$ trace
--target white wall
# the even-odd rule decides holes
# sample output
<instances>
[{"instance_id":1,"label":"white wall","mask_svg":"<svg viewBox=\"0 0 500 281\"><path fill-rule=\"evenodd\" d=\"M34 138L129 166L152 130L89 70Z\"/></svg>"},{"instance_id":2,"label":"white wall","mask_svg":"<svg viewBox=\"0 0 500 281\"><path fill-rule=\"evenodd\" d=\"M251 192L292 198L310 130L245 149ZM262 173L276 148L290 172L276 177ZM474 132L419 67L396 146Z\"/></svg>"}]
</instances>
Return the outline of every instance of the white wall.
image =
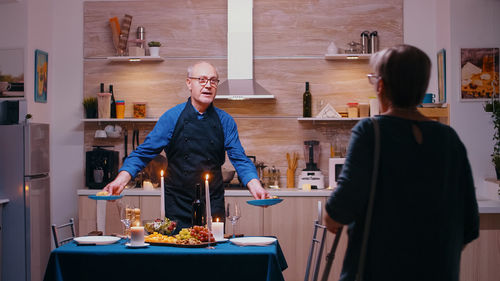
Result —
<instances>
[{"instance_id":1,"label":"white wall","mask_svg":"<svg viewBox=\"0 0 500 281\"><path fill-rule=\"evenodd\" d=\"M81 120L83 116L82 101L83 89L83 0L53 0L52 21L52 38L53 50L52 63L53 67L52 100L51 116L52 122L52 151L51 155L52 177L52 188L51 203L52 222L58 224L65 223L71 218L77 219L77 189L84 188L84 168L83 127Z\"/></svg>"},{"instance_id":2,"label":"white wall","mask_svg":"<svg viewBox=\"0 0 500 281\"><path fill-rule=\"evenodd\" d=\"M27 4L26 16L25 19L27 23L27 36L25 54L26 52L25 63L26 61L25 76L25 95L28 106L28 112L33 115L32 122L43 123L50 123L51 111L51 104L55 97L52 89L55 81L54 76L52 62L53 57L52 46L52 18L51 13L53 0L24 0ZM48 53L48 78L47 99L47 103L34 103L34 54L36 49L42 50Z\"/></svg>"},{"instance_id":3,"label":"white wall","mask_svg":"<svg viewBox=\"0 0 500 281\"><path fill-rule=\"evenodd\" d=\"M433 64L433 72L431 77L430 92L437 93L436 72L436 52L442 48L446 48L447 84L447 100L450 106L450 125L455 129L466 146L473 173L476 187L481 194L484 185L483 178L495 176L494 170L489 158L493 148L493 127L488 114L483 111L483 102L463 102L459 101L460 91L460 48L500 47L500 33L498 29L500 25L500 0L404 0L404 29L405 43L412 44L422 49L431 57Z\"/></svg>"},{"instance_id":4,"label":"white wall","mask_svg":"<svg viewBox=\"0 0 500 281\"><path fill-rule=\"evenodd\" d=\"M467 147L469 159L471 163L475 181L477 187L483 188L483 177L495 177L494 169L490 159L494 144L492 137L494 132L492 123L488 113L483 110L483 102L460 102L459 98L460 92L460 48L500 48L500 0L451 0L450 4L451 26L451 46L447 60L450 65L448 78L452 81L448 93L451 106L451 124L456 130Z\"/></svg>"},{"instance_id":5,"label":"white wall","mask_svg":"<svg viewBox=\"0 0 500 281\"><path fill-rule=\"evenodd\" d=\"M436 58L437 54L436 41L436 21L435 0L405 0L403 4L403 25L404 43L418 47L428 55L433 66L432 69L427 93L434 93L437 97L437 79Z\"/></svg>"}]
</instances>

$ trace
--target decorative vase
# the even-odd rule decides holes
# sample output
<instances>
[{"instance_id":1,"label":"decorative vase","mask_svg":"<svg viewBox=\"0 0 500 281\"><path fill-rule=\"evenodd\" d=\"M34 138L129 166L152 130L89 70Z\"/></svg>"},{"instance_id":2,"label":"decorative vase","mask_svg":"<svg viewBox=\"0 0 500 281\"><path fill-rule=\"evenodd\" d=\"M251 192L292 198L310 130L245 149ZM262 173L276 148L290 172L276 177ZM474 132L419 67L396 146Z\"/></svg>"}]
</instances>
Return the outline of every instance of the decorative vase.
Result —
<instances>
[{"instance_id":1,"label":"decorative vase","mask_svg":"<svg viewBox=\"0 0 500 281\"><path fill-rule=\"evenodd\" d=\"M160 47L149 47L150 56L159 56L159 51Z\"/></svg>"}]
</instances>

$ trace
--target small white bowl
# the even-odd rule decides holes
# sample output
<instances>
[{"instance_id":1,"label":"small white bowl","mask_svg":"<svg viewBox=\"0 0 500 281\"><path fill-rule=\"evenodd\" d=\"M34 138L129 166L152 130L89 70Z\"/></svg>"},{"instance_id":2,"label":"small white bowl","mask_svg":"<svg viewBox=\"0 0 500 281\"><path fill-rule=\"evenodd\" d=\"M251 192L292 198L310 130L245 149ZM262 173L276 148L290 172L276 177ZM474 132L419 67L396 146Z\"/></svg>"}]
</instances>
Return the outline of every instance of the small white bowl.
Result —
<instances>
[{"instance_id":1,"label":"small white bowl","mask_svg":"<svg viewBox=\"0 0 500 281\"><path fill-rule=\"evenodd\" d=\"M107 136L107 135L106 131L102 130L96 130L95 134L95 138L106 138Z\"/></svg>"}]
</instances>

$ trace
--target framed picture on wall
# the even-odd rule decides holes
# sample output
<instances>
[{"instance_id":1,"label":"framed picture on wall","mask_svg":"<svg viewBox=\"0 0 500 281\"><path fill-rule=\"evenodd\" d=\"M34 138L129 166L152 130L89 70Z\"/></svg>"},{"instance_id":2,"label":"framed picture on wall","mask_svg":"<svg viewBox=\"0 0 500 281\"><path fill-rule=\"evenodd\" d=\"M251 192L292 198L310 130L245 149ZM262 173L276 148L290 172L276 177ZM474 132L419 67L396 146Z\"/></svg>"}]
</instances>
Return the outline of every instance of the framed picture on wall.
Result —
<instances>
[{"instance_id":1,"label":"framed picture on wall","mask_svg":"<svg viewBox=\"0 0 500 281\"><path fill-rule=\"evenodd\" d=\"M445 49L441 49L437 54L437 70L438 76L438 103L446 103L446 53Z\"/></svg>"},{"instance_id":2,"label":"framed picture on wall","mask_svg":"<svg viewBox=\"0 0 500 281\"><path fill-rule=\"evenodd\" d=\"M35 78L34 97L34 101L40 103L47 103L47 90L48 76L47 78L48 72L48 53L37 49L35 52Z\"/></svg>"},{"instance_id":3,"label":"framed picture on wall","mask_svg":"<svg viewBox=\"0 0 500 281\"><path fill-rule=\"evenodd\" d=\"M498 65L499 59L499 48L461 48L461 101L482 101L491 99L493 97L499 97L499 69Z\"/></svg>"}]
</instances>

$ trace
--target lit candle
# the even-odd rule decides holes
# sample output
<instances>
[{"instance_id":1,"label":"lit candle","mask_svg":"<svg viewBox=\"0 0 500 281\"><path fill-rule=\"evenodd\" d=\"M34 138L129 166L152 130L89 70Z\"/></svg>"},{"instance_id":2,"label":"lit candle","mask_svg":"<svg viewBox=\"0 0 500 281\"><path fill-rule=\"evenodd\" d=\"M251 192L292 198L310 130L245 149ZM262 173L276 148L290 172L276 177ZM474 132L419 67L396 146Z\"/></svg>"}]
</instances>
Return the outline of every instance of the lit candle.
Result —
<instances>
[{"instance_id":1,"label":"lit candle","mask_svg":"<svg viewBox=\"0 0 500 281\"><path fill-rule=\"evenodd\" d=\"M135 227L131 227L131 246L140 246L144 245L144 227L142 226L133 226Z\"/></svg>"},{"instance_id":2,"label":"lit candle","mask_svg":"<svg viewBox=\"0 0 500 281\"><path fill-rule=\"evenodd\" d=\"M209 184L208 180L209 176L210 175L206 174L205 186L206 204L206 212L207 228L208 228L211 233L212 231L212 225L211 210L210 197Z\"/></svg>"},{"instance_id":3,"label":"lit candle","mask_svg":"<svg viewBox=\"0 0 500 281\"><path fill-rule=\"evenodd\" d=\"M224 236L224 224L223 222L219 222L219 218L217 218L217 221L212 223L212 233L216 241L220 241L223 240Z\"/></svg>"},{"instance_id":4,"label":"lit candle","mask_svg":"<svg viewBox=\"0 0 500 281\"><path fill-rule=\"evenodd\" d=\"M165 171L161 170L161 180L160 184L161 188L160 189L161 194L161 198L160 207L161 205L160 212L160 218L163 220L165 217L165 213L164 196L164 172Z\"/></svg>"}]
</instances>

